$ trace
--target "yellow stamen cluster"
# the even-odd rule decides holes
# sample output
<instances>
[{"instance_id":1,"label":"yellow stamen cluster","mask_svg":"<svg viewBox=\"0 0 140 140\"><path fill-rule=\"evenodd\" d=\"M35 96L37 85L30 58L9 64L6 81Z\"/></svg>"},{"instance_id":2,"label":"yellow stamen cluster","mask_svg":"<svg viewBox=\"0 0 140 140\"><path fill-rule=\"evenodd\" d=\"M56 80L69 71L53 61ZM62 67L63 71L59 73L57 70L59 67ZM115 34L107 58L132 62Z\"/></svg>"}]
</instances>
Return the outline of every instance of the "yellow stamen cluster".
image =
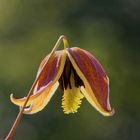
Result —
<instances>
[{"instance_id":1,"label":"yellow stamen cluster","mask_svg":"<svg viewBox=\"0 0 140 140\"><path fill-rule=\"evenodd\" d=\"M65 114L74 113L76 113L78 108L79 108L81 103L81 99L84 97L81 93L79 88L75 87L71 88L73 89L67 88L68 89L64 90L64 94L62 100L62 107Z\"/></svg>"}]
</instances>

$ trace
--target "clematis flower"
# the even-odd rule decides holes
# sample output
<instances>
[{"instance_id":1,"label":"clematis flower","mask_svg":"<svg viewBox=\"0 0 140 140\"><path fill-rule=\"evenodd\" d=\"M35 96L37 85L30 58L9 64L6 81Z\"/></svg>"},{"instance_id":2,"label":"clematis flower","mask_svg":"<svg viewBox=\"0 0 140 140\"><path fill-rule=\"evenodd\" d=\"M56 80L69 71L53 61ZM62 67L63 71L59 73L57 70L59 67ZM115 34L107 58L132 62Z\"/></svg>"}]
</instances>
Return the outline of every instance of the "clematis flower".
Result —
<instances>
[{"instance_id":1,"label":"clematis flower","mask_svg":"<svg viewBox=\"0 0 140 140\"><path fill-rule=\"evenodd\" d=\"M48 103L58 88L60 88L64 93L62 99L62 107L65 114L73 113L77 112L77 111L81 104L83 98L86 98L89 103L98 111L105 116L110 116L114 114L114 110L111 109L109 101L109 80L103 68L97 59L92 54L85 50L75 47L69 48L67 40L65 36L61 36L59 40L59 44L63 40L65 48L62 50L57 50L59 46L55 46L52 52L44 58L40 65L37 73L35 85L33 87L32 94L29 99L23 112L23 113L27 114L31 114L36 113L42 110ZM18 99L14 98L11 94L11 101L16 105L22 108L27 98L27 97L22 98Z\"/></svg>"}]
</instances>

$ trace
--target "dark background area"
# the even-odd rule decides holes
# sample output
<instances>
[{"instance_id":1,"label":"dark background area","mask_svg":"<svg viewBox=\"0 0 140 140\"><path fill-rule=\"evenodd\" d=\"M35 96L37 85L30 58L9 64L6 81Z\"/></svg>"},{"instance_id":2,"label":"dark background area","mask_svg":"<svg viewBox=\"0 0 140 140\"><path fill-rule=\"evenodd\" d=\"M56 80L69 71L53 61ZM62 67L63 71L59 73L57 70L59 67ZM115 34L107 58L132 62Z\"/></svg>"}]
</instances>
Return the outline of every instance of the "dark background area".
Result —
<instances>
[{"instance_id":1,"label":"dark background area","mask_svg":"<svg viewBox=\"0 0 140 140\"><path fill-rule=\"evenodd\" d=\"M39 64L44 56L50 52L59 36L63 34L67 36L71 46L76 46L88 50L97 57L104 67L110 79L110 98L111 106L115 108L116 114L112 117L105 117L100 114L84 99L78 113L69 115L64 114L61 107L61 100L63 93L59 89L45 109L38 113L33 115L24 115L20 124L16 132L13 140L86 140L140 140L140 63L139 65L140 57L140 0L77 0L79 1L71 0L64 1L50 0L26 0L22 1L16 0L1 0L0 3L0 139L4 138L7 134L18 112L18 107L12 104L9 99L10 94L13 93L17 97L25 97L34 80Z\"/></svg>"}]
</instances>

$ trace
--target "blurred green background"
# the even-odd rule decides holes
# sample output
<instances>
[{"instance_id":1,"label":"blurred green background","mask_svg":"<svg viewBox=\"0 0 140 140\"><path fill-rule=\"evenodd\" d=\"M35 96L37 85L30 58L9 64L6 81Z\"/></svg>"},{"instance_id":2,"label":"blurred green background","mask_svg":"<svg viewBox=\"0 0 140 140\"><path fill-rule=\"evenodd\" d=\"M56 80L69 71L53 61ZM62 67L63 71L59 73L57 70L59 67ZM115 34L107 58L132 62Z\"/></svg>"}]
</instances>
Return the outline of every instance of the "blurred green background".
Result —
<instances>
[{"instance_id":1,"label":"blurred green background","mask_svg":"<svg viewBox=\"0 0 140 140\"><path fill-rule=\"evenodd\" d=\"M34 115L24 115L20 124L14 136L14 140L97 140L140 140L140 63L139 65L140 57L140 0L134 0L68 0L64 1L50 0L25 0L21 1L17 0L0 0L0 139L4 138L7 134L18 112L18 107L12 104L9 99L9 95L13 92L16 97L22 97L26 95L35 78L36 73L40 62L45 55L49 53L60 35L63 34L67 36L71 46L77 46L87 50L94 54L100 61L104 67L110 79L110 96L111 106L115 108L116 114L112 117L104 117L100 114L84 99L78 113L69 115L64 115L61 106L61 100L63 93L58 90L46 108L42 111Z\"/></svg>"}]
</instances>

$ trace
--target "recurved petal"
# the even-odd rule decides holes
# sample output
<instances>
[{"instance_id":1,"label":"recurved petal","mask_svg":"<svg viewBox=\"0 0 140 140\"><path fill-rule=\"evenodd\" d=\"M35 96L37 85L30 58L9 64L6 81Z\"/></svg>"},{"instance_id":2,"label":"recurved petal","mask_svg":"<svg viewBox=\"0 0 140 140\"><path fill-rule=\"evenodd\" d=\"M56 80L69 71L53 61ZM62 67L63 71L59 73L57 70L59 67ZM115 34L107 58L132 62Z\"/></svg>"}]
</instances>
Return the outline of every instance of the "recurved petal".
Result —
<instances>
[{"instance_id":1,"label":"recurved petal","mask_svg":"<svg viewBox=\"0 0 140 140\"><path fill-rule=\"evenodd\" d=\"M37 82L33 89L33 93L30 97L28 102L27 103L26 107L29 106L30 106L27 110L27 107L24 112L24 113L28 114L32 114L37 112L43 109L45 106L49 101L58 86L58 80L62 74L66 59L66 51L64 50L62 51L57 51L52 54L51 57L49 56L46 57L42 62L39 68L38 73L36 78L38 78L37 81ZM14 98L12 94L11 96L11 100L12 102L20 107L22 107L25 102L26 98L26 97L19 99Z\"/></svg>"},{"instance_id":2,"label":"recurved petal","mask_svg":"<svg viewBox=\"0 0 140 140\"><path fill-rule=\"evenodd\" d=\"M86 98L92 106L93 106L101 113L106 116L109 116L113 114L115 112L111 110L111 109L109 101L109 82L106 74L101 65L95 57L88 52L79 48L76 47L72 48L68 48L67 51L69 58L71 62L77 73L84 83L85 88L82 85L81 90Z\"/></svg>"},{"instance_id":3,"label":"recurved petal","mask_svg":"<svg viewBox=\"0 0 140 140\"><path fill-rule=\"evenodd\" d=\"M26 97L25 97L18 99L13 96L13 94L11 94L10 97L11 102L18 106L22 107L24 104L26 100ZM30 106L30 105L33 101L33 100L37 98L40 94L33 94L35 95L31 95L26 105L26 107L29 106ZM37 83L34 89L34 91L36 91L38 84L39 83Z\"/></svg>"},{"instance_id":4,"label":"recurved petal","mask_svg":"<svg viewBox=\"0 0 140 140\"><path fill-rule=\"evenodd\" d=\"M39 96L32 101L30 107L26 108L25 108L23 113L26 114L32 114L36 113L40 111L47 105L51 98L53 96L59 85L59 83L57 82L54 84L50 83L48 86L41 90L36 94L35 95L39 94Z\"/></svg>"},{"instance_id":5,"label":"recurved petal","mask_svg":"<svg viewBox=\"0 0 140 140\"><path fill-rule=\"evenodd\" d=\"M57 81L55 84L51 83L47 85L47 86L40 90L35 94L30 97L25 109L24 108L24 112L22 113L28 114L32 114L40 111L47 105L51 98L54 94L54 93L57 89L59 85L59 84ZM12 96L14 95L11 95L11 101L15 104L21 107L23 106L26 100L26 97L20 99L16 99Z\"/></svg>"}]
</instances>

